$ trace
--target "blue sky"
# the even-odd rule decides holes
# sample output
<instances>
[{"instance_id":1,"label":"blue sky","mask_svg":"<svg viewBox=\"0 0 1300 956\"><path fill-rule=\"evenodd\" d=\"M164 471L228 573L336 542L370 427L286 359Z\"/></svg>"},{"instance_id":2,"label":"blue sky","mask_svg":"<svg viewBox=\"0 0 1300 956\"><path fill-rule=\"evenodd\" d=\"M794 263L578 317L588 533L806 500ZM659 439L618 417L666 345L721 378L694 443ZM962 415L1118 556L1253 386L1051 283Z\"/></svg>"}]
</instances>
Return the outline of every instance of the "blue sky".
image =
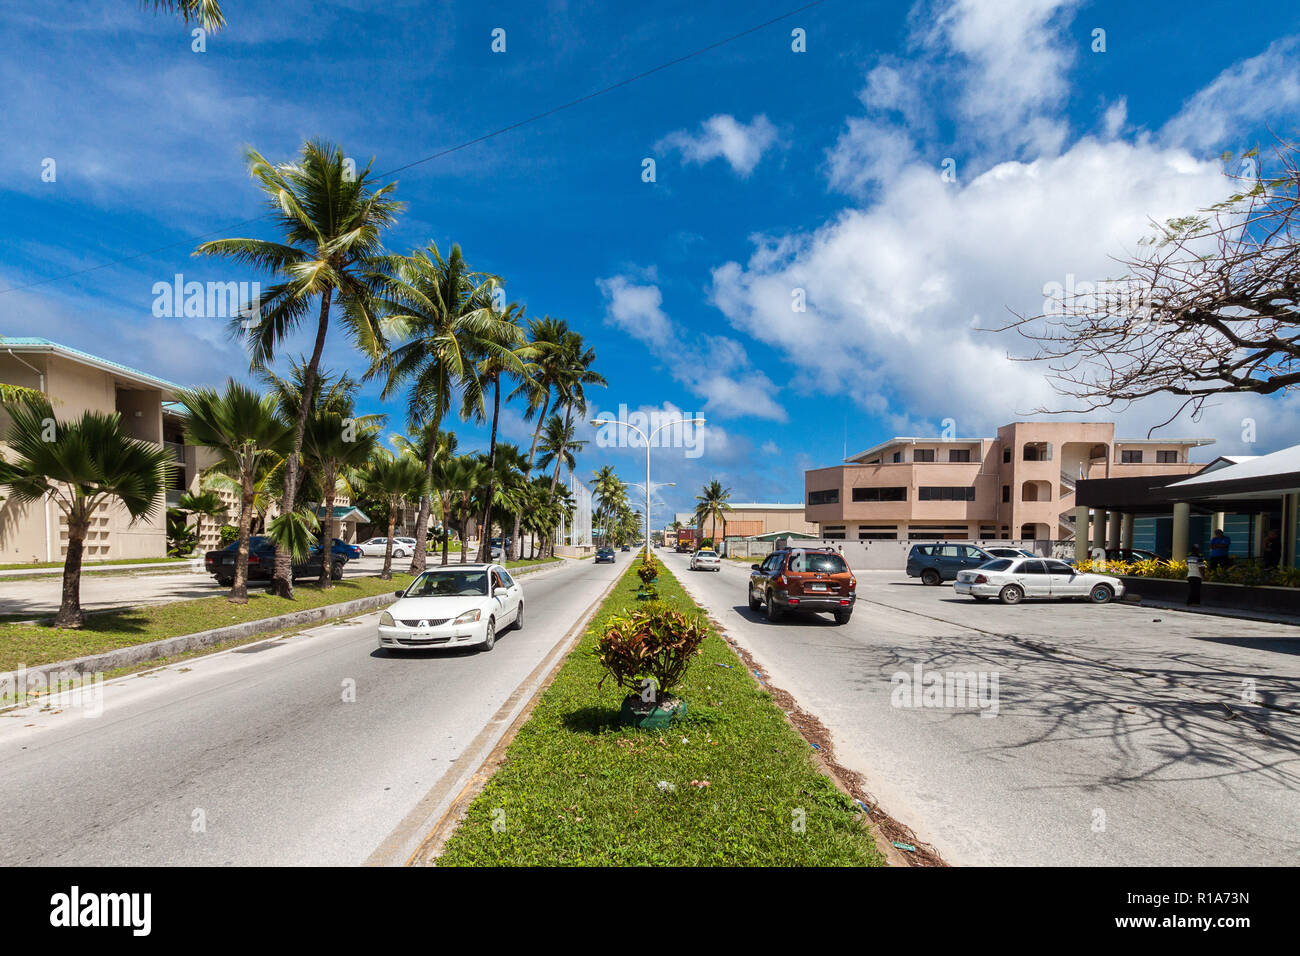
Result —
<instances>
[{"instance_id":1,"label":"blue sky","mask_svg":"<svg viewBox=\"0 0 1300 956\"><path fill-rule=\"evenodd\" d=\"M387 241L392 250L459 241L472 265L505 276L509 298L570 322L593 344L611 388L595 393L595 410L654 409L707 415L702 455L657 448L654 479L672 481L655 521L689 507L701 483L715 476L733 489L733 500L799 501L804 471L895 434L936 434L949 417L962 435L981 435L1055 401L1039 367L1005 360L1023 345L971 328L1014 310L1036 312L1046 282L1099 278L1159 220L1214 202L1226 187L1216 156L1263 142L1269 129L1292 134L1300 105L1299 30L1293 2L1259 2L1245 18L1231 2L1080 3L1063 0L903 3L830 1L583 104L398 174L398 196L410 205ZM239 156L246 142L273 159L288 158L305 137L324 136L383 172L516 122L735 34L796 7L798 3L542 3L225 2L228 25L196 53L186 26L127 1L59 4L12 1L0 9L5 135L0 143L0 214L8 225L0 263L1 335L41 335L181 382L214 384L248 365L220 319L158 319L151 314L155 281L256 279L231 265L188 255L201 236L269 233L237 224L262 212ZM1231 398L1162 432L1218 437L1215 452L1269 451L1300 440L1290 399ZM591 446L580 460L581 475L610 460L628 481L641 480L642 451ZM1170 404L1156 400L1112 414L1133 435L1168 417ZM360 371L341 334L333 336L325 364ZM403 426L400 403L382 408L371 385L362 404ZM526 446L529 426L510 413L504 434ZM1258 444L1242 446L1240 419L1256 418ZM483 442L483 430L463 426L462 448ZM806 31L806 53L791 50L791 29ZM506 52L491 51L493 29L505 29ZM56 181L41 181L45 158L56 160ZM644 159L655 159L656 182L642 181ZM802 290L808 310L792 313L794 290ZM1105 52L1093 52L1094 30L1105 29ZM940 179L947 158L957 177Z\"/></svg>"}]
</instances>

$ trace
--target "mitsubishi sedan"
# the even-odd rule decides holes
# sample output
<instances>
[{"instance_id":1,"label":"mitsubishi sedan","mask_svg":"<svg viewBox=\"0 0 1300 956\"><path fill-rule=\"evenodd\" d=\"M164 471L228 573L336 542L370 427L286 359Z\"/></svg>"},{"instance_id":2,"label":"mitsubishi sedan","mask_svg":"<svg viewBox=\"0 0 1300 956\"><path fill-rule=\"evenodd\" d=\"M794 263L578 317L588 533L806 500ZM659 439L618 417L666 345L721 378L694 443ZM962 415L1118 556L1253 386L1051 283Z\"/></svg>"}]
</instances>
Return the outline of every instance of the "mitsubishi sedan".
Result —
<instances>
[{"instance_id":1,"label":"mitsubishi sedan","mask_svg":"<svg viewBox=\"0 0 1300 956\"><path fill-rule=\"evenodd\" d=\"M1016 605L1027 599L1083 599L1095 604L1104 604L1124 596L1125 586L1121 579L1099 574L1083 573L1058 560L1037 558L1025 559L998 558L979 567L958 572L954 584L955 593L972 597L977 601L986 601L996 596L1003 604Z\"/></svg>"},{"instance_id":2,"label":"mitsubishi sedan","mask_svg":"<svg viewBox=\"0 0 1300 956\"><path fill-rule=\"evenodd\" d=\"M491 564L470 564L435 568L425 571L406 588L396 592L399 599L381 614L378 629L378 646L393 654L402 649L475 646L484 651L492 650L498 634L511 627L522 629L524 620L524 599L521 587L502 566Z\"/></svg>"}]
</instances>

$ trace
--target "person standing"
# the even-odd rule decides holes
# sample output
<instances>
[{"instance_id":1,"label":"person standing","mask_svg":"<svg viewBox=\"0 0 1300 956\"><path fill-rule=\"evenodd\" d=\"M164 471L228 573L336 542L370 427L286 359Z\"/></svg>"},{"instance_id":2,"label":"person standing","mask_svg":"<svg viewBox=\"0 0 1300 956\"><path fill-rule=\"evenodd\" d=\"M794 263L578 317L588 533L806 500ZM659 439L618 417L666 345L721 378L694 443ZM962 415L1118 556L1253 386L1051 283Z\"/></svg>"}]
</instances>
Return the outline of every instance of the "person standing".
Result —
<instances>
[{"instance_id":1,"label":"person standing","mask_svg":"<svg viewBox=\"0 0 1300 956\"><path fill-rule=\"evenodd\" d=\"M1188 593L1187 604L1190 606L1201 605L1201 589L1203 573L1202 558L1198 547L1192 546L1186 560L1187 566Z\"/></svg>"},{"instance_id":2,"label":"person standing","mask_svg":"<svg viewBox=\"0 0 1300 956\"><path fill-rule=\"evenodd\" d=\"M1221 528L1215 530L1209 542L1209 568L1214 569L1222 568L1228 563L1231 541Z\"/></svg>"},{"instance_id":3,"label":"person standing","mask_svg":"<svg viewBox=\"0 0 1300 956\"><path fill-rule=\"evenodd\" d=\"M1276 568L1280 562L1281 542L1278 528L1272 528L1266 535L1262 544L1262 555L1263 563L1266 568Z\"/></svg>"}]
</instances>

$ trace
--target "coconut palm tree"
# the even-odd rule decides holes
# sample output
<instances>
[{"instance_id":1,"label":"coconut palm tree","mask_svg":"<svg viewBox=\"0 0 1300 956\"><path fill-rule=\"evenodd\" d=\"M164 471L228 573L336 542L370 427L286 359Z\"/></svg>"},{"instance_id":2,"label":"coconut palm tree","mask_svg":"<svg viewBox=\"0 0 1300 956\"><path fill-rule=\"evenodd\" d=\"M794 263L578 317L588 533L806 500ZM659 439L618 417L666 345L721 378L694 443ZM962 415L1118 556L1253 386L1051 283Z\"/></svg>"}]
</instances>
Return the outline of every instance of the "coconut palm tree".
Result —
<instances>
[{"instance_id":1,"label":"coconut palm tree","mask_svg":"<svg viewBox=\"0 0 1300 956\"><path fill-rule=\"evenodd\" d=\"M368 493L385 501L388 506L388 513L384 564L379 578L390 581L392 575L392 552L394 531L398 512L404 503L418 500L427 493L427 481L422 462L409 455L395 455L383 449L377 449L363 471L362 484Z\"/></svg>"},{"instance_id":2,"label":"coconut palm tree","mask_svg":"<svg viewBox=\"0 0 1300 956\"><path fill-rule=\"evenodd\" d=\"M195 516L195 537L198 547L202 548L202 521L206 517L216 520L226 516L226 507L224 502L215 490L201 489L197 492L187 492L181 495L177 503L178 510Z\"/></svg>"},{"instance_id":3,"label":"coconut palm tree","mask_svg":"<svg viewBox=\"0 0 1300 956\"><path fill-rule=\"evenodd\" d=\"M591 369L596 357L594 349L585 346L581 334L570 330L564 335L560 348L563 357L560 361L560 381L558 385L556 407L565 409L564 422L566 431L573 426L575 417L585 417L587 409L586 386L591 385L606 386L606 379ZM557 460L551 483L552 490L557 485L560 471L560 464Z\"/></svg>"},{"instance_id":4,"label":"coconut palm tree","mask_svg":"<svg viewBox=\"0 0 1300 956\"><path fill-rule=\"evenodd\" d=\"M426 473L426 486L424 494L428 501L428 512L425 516L426 538L429 516L436 508L440 516L440 525L442 529L442 564L447 565L449 502L451 493L446 481L447 465L455 455L458 443L455 433L438 429L435 423L427 422L414 438L402 435L393 435L391 441L400 453L417 461L423 469L428 461L432 461L432 469ZM417 504L417 509L424 503L422 498Z\"/></svg>"},{"instance_id":5,"label":"coconut palm tree","mask_svg":"<svg viewBox=\"0 0 1300 956\"><path fill-rule=\"evenodd\" d=\"M626 505L626 488L609 464L601 467L594 473L591 482L597 507L598 523L602 531L601 539L604 544L609 545L612 526L620 509Z\"/></svg>"},{"instance_id":6,"label":"coconut palm tree","mask_svg":"<svg viewBox=\"0 0 1300 956\"><path fill-rule=\"evenodd\" d=\"M369 164L359 172L338 146L314 139L305 143L296 161L274 165L251 147L245 151L250 174L264 191L283 240L277 241L243 238L222 239L201 244L195 254L225 256L240 263L267 269L280 278L261 298L257 320L249 320L246 315L232 319L231 332L244 339L251 352L253 369L263 368L273 360L276 348L299 330L317 299L314 345L303 375L303 395L312 395L330 323L332 303L339 303L342 322L355 345L372 358L384 351L384 336L371 305L373 289L369 281L375 257L380 253L382 232L394 223L402 205L390 195L396 184L377 186ZM312 523L295 510L303 436L311 403L301 402L286 463L284 507L268 529L278 545L272 587L277 595L293 598L291 555L307 550Z\"/></svg>"},{"instance_id":7,"label":"coconut palm tree","mask_svg":"<svg viewBox=\"0 0 1300 956\"><path fill-rule=\"evenodd\" d=\"M17 502L30 503L50 498L62 512L69 530L60 608L54 620L55 627L74 628L84 624L79 591L85 537L98 505L117 500L135 522L158 512L173 464L169 452L151 443L131 437L123 427L119 413L84 412L79 419L57 423L50 402L42 396L8 408L11 424L6 438L11 460L0 460L0 483Z\"/></svg>"},{"instance_id":8,"label":"coconut palm tree","mask_svg":"<svg viewBox=\"0 0 1300 956\"><path fill-rule=\"evenodd\" d=\"M239 534L235 572L228 601L237 604L248 603L247 584L248 545L255 500L260 488L266 496L265 486L292 445L292 427L278 417L276 398L271 395L261 395L231 378L221 394L210 388L181 390L177 397L190 413L185 435L187 443L207 447L216 453L218 460L205 477L214 483L218 475L237 483L240 503L238 526Z\"/></svg>"},{"instance_id":9,"label":"coconut palm tree","mask_svg":"<svg viewBox=\"0 0 1300 956\"><path fill-rule=\"evenodd\" d=\"M732 490L722 487L716 479L703 486L701 495L696 496L697 503L695 514L702 536L705 520L710 520L715 530L718 522L721 521L722 531L720 551L725 548L726 534L726 514L732 510L729 500Z\"/></svg>"},{"instance_id":10,"label":"coconut palm tree","mask_svg":"<svg viewBox=\"0 0 1300 956\"><path fill-rule=\"evenodd\" d=\"M184 23L198 22L207 32L215 32L225 26L225 21L217 0L141 0L141 7L153 6L156 13L160 11L180 15Z\"/></svg>"},{"instance_id":11,"label":"coconut palm tree","mask_svg":"<svg viewBox=\"0 0 1300 956\"><path fill-rule=\"evenodd\" d=\"M496 277L471 271L457 244L445 259L433 243L427 249L414 251L408 256L388 256L380 260L373 281L377 291L376 304L393 339L403 343L377 357L366 377L382 375L385 382L380 396L385 399L406 388L408 427L415 432L430 424L437 430L460 394L460 415L463 420L483 414L482 387L477 364L497 335L499 319L492 307L492 295L499 282ZM432 501L426 496L420 504L411 574L424 570L426 560L427 528ZM425 464L426 475L433 479L435 446L427 445Z\"/></svg>"},{"instance_id":12,"label":"coconut palm tree","mask_svg":"<svg viewBox=\"0 0 1300 956\"><path fill-rule=\"evenodd\" d=\"M358 426L350 416L334 411L322 411L309 416L302 447L305 458L317 471L320 484L323 525L321 537L322 561L319 584L322 589L331 588L332 544L336 526L333 513L334 503L340 482L346 482L349 476L365 466L378 446L375 427Z\"/></svg>"},{"instance_id":13,"label":"coconut palm tree","mask_svg":"<svg viewBox=\"0 0 1300 956\"><path fill-rule=\"evenodd\" d=\"M537 416L525 470L525 478L530 478L535 461L540 435L546 423L555 388L561 384L564 352L562 346L569 329L563 320L546 316L540 319L529 319L529 341L535 351L532 361L533 374L521 382L508 398L512 400L521 396L527 400L523 418L528 422ZM521 520L517 516L511 539L512 543L519 538Z\"/></svg>"},{"instance_id":14,"label":"coconut palm tree","mask_svg":"<svg viewBox=\"0 0 1300 956\"><path fill-rule=\"evenodd\" d=\"M501 381L503 376L510 376L523 383L530 381L535 367L531 360L537 351L529 344L521 326L524 307L512 302L499 315L500 319L488 340L481 343L484 353L477 366L478 380L483 383L484 392L490 388L493 396L488 458L489 481L481 523L487 530L480 545L480 560L486 562L490 556L490 533L497 475L497 437L501 400Z\"/></svg>"},{"instance_id":15,"label":"coconut palm tree","mask_svg":"<svg viewBox=\"0 0 1300 956\"><path fill-rule=\"evenodd\" d=\"M571 422L567 423L557 414L553 414L547 421L538 450L542 453L537 465L545 471L554 462L555 470L549 485L554 492L560 469L564 467L571 472L577 468L575 454L585 448L588 442L576 439L576 426Z\"/></svg>"}]
</instances>

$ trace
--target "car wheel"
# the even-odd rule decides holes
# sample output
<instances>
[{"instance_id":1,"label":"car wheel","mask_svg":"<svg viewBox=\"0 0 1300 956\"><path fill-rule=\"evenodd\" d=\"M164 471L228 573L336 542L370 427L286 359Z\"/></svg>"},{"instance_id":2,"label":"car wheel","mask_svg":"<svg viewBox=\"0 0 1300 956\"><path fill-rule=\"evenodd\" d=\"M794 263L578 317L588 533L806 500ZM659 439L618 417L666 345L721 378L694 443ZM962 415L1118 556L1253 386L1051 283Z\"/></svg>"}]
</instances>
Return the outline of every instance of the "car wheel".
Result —
<instances>
[{"instance_id":1,"label":"car wheel","mask_svg":"<svg viewBox=\"0 0 1300 956\"><path fill-rule=\"evenodd\" d=\"M834 612L834 618L837 625L842 625L848 623L851 618L852 613L850 609L849 611L838 611Z\"/></svg>"},{"instance_id":2,"label":"car wheel","mask_svg":"<svg viewBox=\"0 0 1300 956\"><path fill-rule=\"evenodd\" d=\"M233 578L217 578L217 584L221 587L232 587L234 583Z\"/></svg>"},{"instance_id":3,"label":"car wheel","mask_svg":"<svg viewBox=\"0 0 1300 956\"><path fill-rule=\"evenodd\" d=\"M941 582L941 576L937 570L930 568L924 570L921 574L921 580L923 584L931 586L939 585Z\"/></svg>"},{"instance_id":4,"label":"car wheel","mask_svg":"<svg viewBox=\"0 0 1300 956\"><path fill-rule=\"evenodd\" d=\"M398 548L393 553L393 558L404 558L407 556L404 549Z\"/></svg>"},{"instance_id":5,"label":"car wheel","mask_svg":"<svg viewBox=\"0 0 1300 956\"><path fill-rule=\"evenodd\" d=\"M779 622L784 616L784 612L777 604L769 592L766 601L767 608L766 613L768 621L774 623Z\"/></svg>"},{"instance_id":6,"label":"car wheel","mask_svg":"<svg viewBox=\"0 0 1300 956\"><path fill-rule=\"evenodd\" d=\"M491 651L495 644L496 635L495 630L495 622L494 618L490 618L487 625L486 637L480 646L480 650L484 652Z\"/></svg>"},{"instance_id":7,"label":"car wheel","mask_svg":"<svg viewBox=\"0 0 1300 956\"><path fill-rule=\"evenodd\" d=\"M1110 602L1114 596L1112 589L1108 585L1100 584L1092 588L1089 594L1089 602L1096 604L1104 604Z\"/></svg>"},{"instance_id":8,"label":"car wheel","mask_svg":"<svg viewBox=\"0 0 1300 956\"><path fill-rule=\"evenodd\" d=\"M752 588L749 591L748 600L749 606L752 611L757 611L761 608L762 604L761 598L756 597Z\"/></svg>"},{"instance_id":9,"label":"car wheel","mask_svg":"<svg viewBox=\"0 0 1300 956\"><path fill-rule=\"evenodd\" d=\"M342 579L343 575L343 565L338 563L331 563L331 579L337 581Z\"/></svg>"},{"instance_id":10,"label":"car wheel","mask_svg":"<svg viewBox=\"0 0 1300 956\"><path fill-rule=\"evenodd\" d=\"M1014 605L1018 604L1023 600L1024 594L1023 589L1017 585L1007 585L1000 590L999 597L1000 601L1004 604L1009 605Z\"/></svg>"},{"instance_id":11,"label":"car wheel","mask_svg":"<svg viewBox=\"0 0 1300 956\"><path fill-rule=\"evenodd\" d=\"M524 604L521 602L518 608L517 614L514 626L517 630L522 630L524 625Z\"/></svg>"}]
</instances>

